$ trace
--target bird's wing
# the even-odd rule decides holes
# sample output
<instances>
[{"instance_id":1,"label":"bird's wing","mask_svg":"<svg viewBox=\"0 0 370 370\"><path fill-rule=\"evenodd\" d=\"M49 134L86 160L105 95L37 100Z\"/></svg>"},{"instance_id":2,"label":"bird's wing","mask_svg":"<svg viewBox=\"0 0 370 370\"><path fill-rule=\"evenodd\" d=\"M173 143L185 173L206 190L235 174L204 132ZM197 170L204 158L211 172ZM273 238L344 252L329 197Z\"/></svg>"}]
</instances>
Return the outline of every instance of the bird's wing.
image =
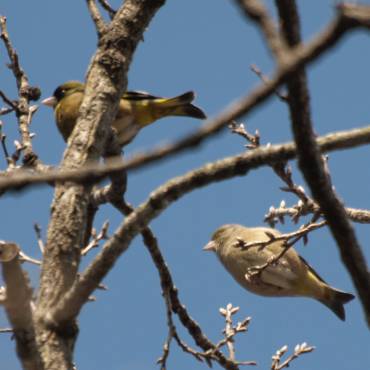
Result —
<instances>
[{"instance_id":1,"label":"bird's wing","mask_svg":"<svg viewBox=\"0 0 370 370\"><path fill-rule=\"evenodd\" d=\"M260 277L261 282L267 285L273 286L280 290L285 290L290 288L292 283L296 278L296 274L292 270L289 264L284 257L278 261L274 264L264 269ZM258 266L262 266L275 254L266 248L257 254L245 253L241 256L247 263L249 267ZM247 274L247 271L243 272Z\"/></svg>"},{"instance_id":2,"label":"bird's wing","mask_svg":"<svg viewBox=\"0 0 370 370\"><path fill-rule=\"evenodd\" d=\"M297 279L297 275L291 270L290 266L285 264L284 261L278 261L276 265L272 265L264 270L261 275L261 280L265 283L269 283L267 284L273 285L283 290L291 288L292 282Z\"/></svg>"},{"instance_id":3,"label":"bird's wing","mask_svg":"<svg viewBox=\"0 0 370 370\"><path fill-rule=\"evenodd\" d=\"M144 91L126 91L123 95L122 99L133 100L152 100L160 98L160 97L152 95Z\"/></svg>"},{"instance_id":4,"label":"bird's wing","mask_svg":"<svg viewBox=\"0 0 370 370\"><path fill-rule=\"evenodd\" d=\"M299 257L302 262L315 277L322 282L326 284L327 284L325 280L315 271L303 257L299 256Z\"/></svg>"}]
</instances>

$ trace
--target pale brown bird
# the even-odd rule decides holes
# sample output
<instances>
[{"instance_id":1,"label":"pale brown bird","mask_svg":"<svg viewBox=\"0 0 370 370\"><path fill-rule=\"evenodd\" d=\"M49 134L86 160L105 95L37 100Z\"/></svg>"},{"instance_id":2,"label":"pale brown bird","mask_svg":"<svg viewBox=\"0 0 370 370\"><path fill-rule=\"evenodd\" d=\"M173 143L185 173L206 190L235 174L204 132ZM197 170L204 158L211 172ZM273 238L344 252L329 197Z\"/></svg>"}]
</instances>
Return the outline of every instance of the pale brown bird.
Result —
<instances>
[{"instance_id":1,"label":"pale brown bird","mask_svg":"<svg viewBox=\"0 0 370 370\"><path fill-rule=\"evenodd\" d=\"M283 241L276 241L262 248L256 246L245 249L241 248L241 244L269 240L268 234L275 236L282 234L275 229L261 227L249 228L236 224L222 225L215 231L211 240L203 249L207 251L214 251L225 268L242 287L256 294L264 296L299 296L312 298L322 303L335 313L341 320L345 320L344 304L350 301L355 297L351 294L338 290L328 285L302 257L291 247L286 252L276 263L272 263L259 274L254 276L250 272L255 268L265 264L282 251Z\"/></svg>"}]
</instances>

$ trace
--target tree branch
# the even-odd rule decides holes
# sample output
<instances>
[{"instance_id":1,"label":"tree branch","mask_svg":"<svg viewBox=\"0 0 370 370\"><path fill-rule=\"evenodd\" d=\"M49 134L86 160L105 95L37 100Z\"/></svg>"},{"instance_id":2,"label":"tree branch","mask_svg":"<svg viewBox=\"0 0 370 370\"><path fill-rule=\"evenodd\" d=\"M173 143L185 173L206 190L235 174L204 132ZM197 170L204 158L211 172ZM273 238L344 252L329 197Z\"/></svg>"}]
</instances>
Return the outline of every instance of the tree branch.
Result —
<instances>
[{"instance_id":1,"label":"tree branch","mask_svg":"<svg viewBox=\"0 0 370 370\"><path fill-rule=\"evenodd\" d=\"M294 152L293 145L262 148L234 157L227 158L204 166L179 177L172 179L152 192L148 200L141 205L131 214L127 217L125 221L105 244L102 250L93 261L72 288L59 303L56 309L48 312L47 320L51 322L57 322L67 317L75 317L78 313L90 294L94 291L96 287L113 266L121 254L125 252L133 238L168 206L188 192L215 182L246 174L250 170L257 168L263 163L272 162L271 150L276 153L276 148L283 159L288 159Z\"/></svg>"},{"instance_id":2,"label":"tree branch","mask_svg":"<svg viewBox=\"0 0 370 370\"><path fill-rule=\"evenodd\" d=\"M309 100L310 100L307 84L307 79L304 67L300 67L290 78L287 82L289 96L288 100L293 132L297 148L298 164L327 222L333 236L337 243L343 262L351 276L362 303L367 323L370 328L370 275L366 261L353 229L348 219L343 205L334 191L329 177L326 172L319 146L317 145L312 125ZM300 29L300 22L295 0L276 0L276 5L278 9L281 22L282 32L290 46L295 47L301 42Z\"/></svg>"},{"instance_id":3,"label":"tree branch","mask_svg":"<svg viewBox=\"0 0 370 370\"><path fill-rule=\"evenodd\" d=\"M119 100L127 84L127 74L135 49L150 21L160 6L164 4L164 0L126 0L100 38L98 48L88 70L85 92L76 126L68 141L68 145L64 155L61 167L64 170L79 169L87 164L96 162L104 152L105 146L111 130L110 124L116 115ZM56 187L44 256L40 281L40 287L36 315L38 321L37 337L41 339L50 334L55 340L45 342L42 347L42 357L48 369L66 370L72 368L72 353L77 334L77 325L72 321L58 322L58 328L45 324L44 316L56 305L76 280L86 225L91 186L66 183L58 183Z\"/></svg>"},{"instance_id":4,"label":"tree branch","mask_svg":"<svg viewBox=\"0 0 370 370\"><path fill-rule=\"evenodd\" d=\"M106 25L104 20L100 13L100 12L95 1L96 0L87 0L87 5L92 19L95 25L97 34L99 34L98 35L99 40L106 30Z\"/></svg>"},{"instance_id":5,"label":"tree branch","mask_svg":"<svg viewBox=\"0 0 370 370\"><path fill-rule=\"evenodd\" d=\"M12 190L19 190L28 186L52 182L57 182L70 181L83 184L85 183L90 184L100 180L116 172L129 171L136 170L146 165L149 158L153 158L152 153L155 158L158 151L155 150L146 154L136 154L131 159L123 160L120 158L110 159L109 164L105 165L95 164L88 164L78 170L74 169L68 170L51 170L36 174L23 171L13 171L11 174L5 173L0 177L0 193ZM366 127L332 133L316 138L321 151L326 152L348 149L368 144L370 143L370 126L364 126ZM264 158L259 165L269 165L269 162L277 162L287 160L294 159L296 155L294 142L289 142L284 144L277 144L268 147L264 146L249 153L244 153L234 158L246 156L246 160L254 161L254 156L260 157L263 152Z\"/></svg>"},{"instance_id":6,"label":"tree branch","mask_svg":"<svg viewBox=\"0 0 370 370\"><path fill-rule=\"evenodd\" d=\"M18 355L24 369L29 370L42 370L43 367L38 349L36 344L32 310L31 307L32 291L27 274L22 270L18 256L21 249L16 244L10 243L0 242L0 261L2 265L2 273L6 286L6 294L3 302L8 319L12 326L14 337L16 342Z\"/></svg>"},{"instance_id":7,"label":"tree branch","mask_svg":"<svg viewBox=\"0 0 370 370\"><path fill-rule=\"evenodd\" d=\"M142 230L142 234L145 246L150 254L159 274L161 283L162 291L168 293L168 297L170 301L170 305L173 312L177 314L181 322L195 341L195 343L205 351L212 350L214 355L214 357L219 364L226 369L237 369L236 364L231 360L225 357L206 336L197 322L190 316L185 307L181 302L178 296L178 292L173 282L171 274L163 257L160 250L155 237L151 230L147 227Z\"/></svg>"},{"instance_id":8,"label":"tree branch","mask_svg":"<svg viewBox=\"0 0 370 370\"><path fill-rule=\"evenodd\" d=\"M179 316L180 320L194 340L204 351L212 350L214 353L214 359L222 366L227 369L236 370L236 364L225 357L206 336L200 327L190 316L178 297L178 292L174 285L171 274L163 257L155 236L149 227L144 227L141 231L144 243L157 269L160 279L161 286L166 305L169 324L169 336L164 347L164 353L158 362L165 364L167 358L169 353L169 343L173 336L179 345L183 344L177 334L173 325L171 315L173 311ZM105 187L94 193L93 198L96 204L101 204L109 202L120 212L126 217L136 211L122 199L127 185L122 186L122 178L118 178L112 177L112 184ZM69 308L65 310L59 306L59 318L54 317L53 320L64 320L72 314ZM191 353L197 358L193 351L187 350ZM83 303L75 301L76 305Z\"/></svg>"},{"instance_id":9,"label":"tree branch","mask_svg":"<svg viewBox=\"0 0 370 370\"><path fill-rule=\"evenodd\" d=\"M98 0L98 1L104 10L105 9L107 11L111 19L113 19L116 13L116 12L110 5L107 0Z\"/></svg>"},{"instance_id":10,"label":"tree branch","mask_svg":"<svg viewBox=\"0 0 370 370\"><path fill-rule=\"evenodd\" d=\"M12 45L8 32L6 22L6 17L0 15L0 28L1 32L0 36L3 41L10 60L10 67L16 80L18 91L18 101L12 102L11 106L15 109L18 121L18 126L22 141L22 146L24 149L23 163L28 165L37 166L38 163L37 156L33 151L32 144L32 137L29 130L32 116L37 108L30 106L30 101L39 99L41 92L39 88L30 86L27 75L25 73L20 64L18 55ZM4 94L2 96L4 100Z\"/></svg>"},{"instance_id":11,"label":"tree branch","mask_svg":"<svg viewBox=\"0 0 370 370\"><path fill-rule=\"evenodd\" d=\"M233 103L213 119L210 120L197 131L187 136L172 144L159 148L148 154L141 155L142 165L146 165L162 159L168 156L199 145L205 140L220 132L223 128L231 122L250 112L269 97L276 92L277 88L289 77L292 72L301 66L306 65L312 62L336 45L347 32L356 28L370 28L370 6L354 4L345 4L338 7L338 13L335 19L318 35L306 44L297 46L295 49L291 50L284 61L284 65L280 66L275 72L268 83L264 83L243 97Z\"/></svg>"},{"instance_id":12,"label":"tree branch","mask_svg":"<svg viewBox=\"0 0 370 370\"><path fill-rule=\"evenodd\" d=\"M236 2L244 13L253 21L258 25L268 44L271 52L276 59L278 63L283 63L287 51L287 46L284 39L280 37L278 30L274 22L268 13L261 1L257 0L236 0Z\"/></svg>"}]
</instances>

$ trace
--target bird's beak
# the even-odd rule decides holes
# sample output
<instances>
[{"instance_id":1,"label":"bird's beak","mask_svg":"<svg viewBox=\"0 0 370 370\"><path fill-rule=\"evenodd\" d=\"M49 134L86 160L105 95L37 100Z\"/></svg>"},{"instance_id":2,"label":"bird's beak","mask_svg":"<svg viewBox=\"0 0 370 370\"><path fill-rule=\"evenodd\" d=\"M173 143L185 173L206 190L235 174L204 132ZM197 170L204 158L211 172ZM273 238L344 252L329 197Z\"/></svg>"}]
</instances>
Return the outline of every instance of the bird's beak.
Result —
<instances>
[{"instance_id":1,"label":"bird's beak","mask_svg":"<svg viewBox=\"0 0 370 370\"><path fill-rule=\"evenodd\" d=\"M43 100L42 101L41 103L47 106L54 108L56 106L57 102L56 98L52 96L53 97L49 97Z\"/></svg>"},{"instance_id":2,"label":"bird's beak","mask_svg":"<svg viewBox=\"0 0 370 370\"><path fill-rule=\"evenodd\" d=\"M216 249L217 245L215 241L211 241L207 243L203 248L204 251L216 251Z\"/></svg>"}]
</instances>

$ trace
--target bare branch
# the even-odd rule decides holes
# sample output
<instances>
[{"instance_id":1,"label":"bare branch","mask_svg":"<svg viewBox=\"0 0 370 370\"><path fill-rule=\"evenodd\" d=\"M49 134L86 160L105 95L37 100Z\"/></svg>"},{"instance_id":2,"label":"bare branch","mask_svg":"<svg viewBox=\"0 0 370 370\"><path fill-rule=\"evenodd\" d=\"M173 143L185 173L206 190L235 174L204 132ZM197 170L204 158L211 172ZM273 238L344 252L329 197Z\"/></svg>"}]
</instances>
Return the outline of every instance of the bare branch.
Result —
<instances>
[{"instance_id":1,"label":"bare branch","mask_svg":"<svg viewBox=\"0 0 370 370\"><path fill-rule=\"evenodd\" d=\"M192 348L183 341L181 339L176 329L172 316L172 308L171 304L170 291L167 290L162 292L166 304L166 308L168 331L168 335L166 340L163 346L163 353L161 357L157 361L158 364L161 364L161 370L166 370L166 365L167 361L170 351L170 344L174 338L180 348L186 353L190 354L197 360L201 362L204 360L206 360L209 366L212 367L211 359L203 353L197 351ZM217 357L212 358L217 361Z\"/></svg>"},{"instance_id":2,"label":"bare branch","mask_svg":"<svg viewBox=\"0 0 370 370\"><path fill-rule=\"evenodd\" d=\"M161 364L161 370L166 370L166 365L167 361L170 351L170 345L175 333L176 329L172 319L172 312L168 295L166 295L164 291L162 293L166 302L166 313L167 317L168 335L165 342L163 346L163 352L161 357L157 359L157 364Z\"/></svg>"},{"instance_id":3,"label":"bare branch","mask_svg":"<svg viewBox=\"0 0 370 370\"><path fill-rule=\"evenodd\" d=\"M99 242L102 240L108 239L108 234L107 234L109 226L109 222L105 221L99 233L98 234L94 228L92 231L92 239L88 245L81 250L81 256L85 256L90 250L99 246Z\"/></svg>"},{"instance_id":4,"label":"bare branch","mask_svg":"<svg viewBox=\"0 0 370 370\"><path fill-rule=\"evenodd\" d=\"M291 217L293 222L297 222L301 216L305 216L309 214L317 214L320 210L318 204L314 202L309 204L305 204L299 199L298 203L290 207L286 207L284 200L277 208L271 206L268 212L265 216L264 220L268 222L271 226L275 225L277 221L281 221L285 216ZM354 222L366 224L370 223L370 212L369 210L346 207L345 210L348 218Z\"/></svg>"},{"instance_id":5,"label":"bare branch","mask_svg":"<svg viewBox=\"0 0 370 370\"><path fill-rule=\"evenodd\" d=\"M2 273L6 286L6 291L5 298L2 302L5 308L8 319L12 326L13 331L17 346L17 352L24 369L29 370L42 370L43 368L38 350L36 344L32 310L31 306L32 292L27 274L22 270L18 256L20 249L15 243L0 242L0 260L2 264Z\"/></svg>"},{"instance_id":6,"label":"bare branch","mask_svg":"<svg viewBox=\"0 0 370 370\"><path fill-rule=\"evenodd\" d=\"M148 23L158 8L162 5L164 1L146 1L138 2L129 0L120 8L110 29L110 33L105 35L104 41L100 45L89 69L84 98L81 108L81 114L77 124L78 130L74 130L64 157L62 167L64 169L80 168L88 162L95 161L102 152L110 130L109 123L115 115L119 99L126 84L126 72L137 44ZM59 301L59 297L75 279L80 256L79 248L81 244L89 192L84 186L70 186L70 184L59 184L57 188L53 208L53 212L48 232L48 240L45 249L38 308L41 317L44 311ZM52 292L47 288L51 282L55 288ZM65 261L66 255L69 255L69 262ZM94 107L93 111L86 108L90 106ZM55 263L58 258L62 259L59 263ZM123 42L127 47L121 48ZM54 268L50 269L51 261ZM55 266L59 267L57 272ZM59 237L64 234L64 238Z\"/></svg>"},{"instance_id":7,"label":"bare branch","mask_svg":"<svg viewBox=\"0 0 370 370\"><path fill-rule=\"evenodd\" d=\"M233 329L232 316L233 315L239 310L239 307L234 307L230 304L228 304L225 309L220 309L220 313L225 317L225 332L226 344L228 348L229 354L229 358L234 361L235 361L235 352L234 341L233 336L234 338L235 333Z\"/></svg>"},{"instance_id":8,"label":"bare branch","mask_svg":"<svg viewBox=\"0 0 370 370\"><path fill-rule=\"evenodd\" d=\"M0 15L0 21L1 37L7 50L10 61L10 68L13 73L17 83L19 100L11 105L13 109L17 112L17 116L19 129L22 139L22 147L24 147L24 156L23 160L24 164L35 166L38 164L37 157L32 148L32 136L30 135L29 128L32 116L36 110L36 108L31 108L29 104L31 100L38 100L41 94L40 88L35 87L31 87L28 81L28 78L24 71L20 65L18 56L11 43L7 29L6 18Z\"/></svg>"},{"instance_id":9,"label":"bare branch","mask_svg":"<svg viewBox=\"0 0 370 370\"><path fill-rule=\"evenodd\" d=\"M257 24L265 37L265 39L269 46L270 50L279 63L283 63L285 58L287 46L286 45L284 39L281 38L278 32L277 28L272 19L269 15L263 4L258 0L236 0L236 2L248 17Z\"/></svg>"},{"instance_id":10,"label":"bare branch","mask_svg":"<svg viewBox=\"0 0 370 370\"><path fill-rule=\"evenodd\" d=\"M236 365L225 357L207 337L194 319L189 314L185 307L181 302L178 296L178 292L173 282L172 276L159 248L156 238L148 226L141 231L144 243L157 269L160 279L162 291L164 296L167 309L170 308L173 313L177 314L181 322L195 341L195 343L205 351L212 350L213 355L212 359L217 361L220 365L226 369L232 369L236 370ZM181 340L173 326L171 330L176 341L181 348L186 352L192 354L198 361L202 357L200 352L195 351ZM128 215L135 213L132 207L124 202L121 204L114 202L115 207L125 214ZM208 356L203 356L209 365L211 358Z\"/></svg>"},{"instance_id":11,"label":"bare branch","mask_svg":"<svg viewBox=\"0 0 370 370\"><path fill-rule=\"evenodd\" d=\"M9 105L11 109L17 111L18 109L17 102L15 102L9 99L4 92L0 90L0 96L3 100L5 103Z\"/></svg>"},{"instance_id":12,"label":"bare branch","mask_svg":"<svg viewBox=\"0 0 370 370\"><path fill-rule=\"evenodd\" d=\"M73 181L79 183L92 183L100 180L108 175L127 170L127 171L139 168L148 163L145 161L148 157L153 158L151 154L143 155L137 154L130 159L123 161L120 157L110 160L109 166L104 166L97 164L89 164L77 170L45 170L39 174L27 171L15 171L11 173L3 173L0 177L0 193L10 190L18 190L26 186L51 182ZM317 142L322 152L353 148L370 143L370 125L366 127L333 133L317 138ZM294 143L290 142L285 144L262 147L257 151L249 154L244 153L235 157L236 165L239 159L245 156L247 161L255 162L256 158L262 159L261 155L264 157L260 165L268 165L273 162L277 162L286 161L295 158L295 147Z\"/></svg>"},{"instance_id":13,"label":"bare branch","mask_svg":"<svg viewBox=\"0 0 370 370\"><path fill-rule=\"evenodd\" d=\"M44 250L45 248L41 233L41 228L39 224L38 223L34 223L34 228L36 235L39 248L42 254L44 253Z\"/></svg>"},{"instance_id":14,"label":"bare branch","mask_svg":"<svg viewBox=\"0 0 370 370\"><path fill-rule=\"evenodd\" d=\"M15 331L11 328L0 328L0 333L12 333Z\"/></svg>"},{"instance_id":15,"label":"bare branch","mask_svg":"<svg viewBox=\"0 0 370 370\"><path fill-rule=\"evenodd\" d=\"M14 111L14 109L13 108L9 108L3 107L1 108L0 109L0 116L9 114L10 113Z\"/></svg>"},{"instance_id":16,"label":"bare branch","mask_svg":"<svg viewBox=\"0 0 370 370\"><path fill-rule=\"evenodd\" d=\"M195 146L200 144L205 139L219 132L225 125L249 112L268 98L289 75L294 70L303 65L310 63L326 51L334 46L341 38L344 33L354 28L361 27L369 28L370 17L368 17L370 7L356 4L351 5L346 4L338 8L338 16L327 27L321 34L305 45L301 45L291 51L291 57L288 63L282 68L275 73L268 83L263 84L245 97L236 102L214 119L210 121L193 134L186 137L173 144L168 145L157 149L150 153L142 155L138 155L134 160L142 166L160 160L170 155Z\"/></svg>"},{"instance_id":17,"label":"bare branch","mask_svg":"<svg viewBox=\"0 0 370 370\"><path fill-rule=\"evenodd\" d=\"M126 187L126 171L135 169L200 143L243 114L248 113L268 98L284 83L291 83L290 76L297 77L298 98L304 98L305 89L303 67L334 46L348 30L358 27L370 28L370 8L354 5L338 7L338 15L322 34L306 45L300 45L299 35L293 40L285 40L277 31L274 23L258 0L238 0L245 11L259 25L279 64L272 78L264 78L265 83L205 125L197 132L173 144L127 160L110 158L103 167L97 163L106 153L111 133L110 123L116 114L119 99L127 84L126 75L135 49L152 17L165 0L126 0L116 13L106 0L86 0L99 37L99 48L89 68L85 95L76 129L70 138L60 171L54 171L33 175L18 170L16 162L23 153L23 162L39 171L41 165L32 150L32 135L28 130L37 107L28 105L37 95L36 89L31 88L21 67L16 53L9 40L4 17L0 17L1 35L9 55L11 68L17 80L19 100L10 106L18 116L22 139L16 146L16 153L10 158L3 138L4 155L14 161L8 170L0 174L0 193L34 183L53 182L56 188L46 246L42 242L40 231L35 227L40 248L44 255L39 296L34 316L31 293L26 274L21 270L19 262L30 258L9 243L0 250L0 256L8 291L0 290L0 301L6 305L23 299L22 315L27 318L26 337L15 330L18 347L25 351L20 355L25 369L40 370L57 366L64 370L74 368L72 353L78 330L75 320L83 305L90 300L94 290L101 287L101 282L138 233L142 233L146 245L158 270L166 305L169 331L160 363L165 367L171 341L175 339L179 346L198 360L217 361L223 368L236 370L241 365L250 365L255 363L236 361L233 339L236 333L246 330L249 319L233 327L232 316L238 309L228 304L224 312L226 321L225 338L215 345L210 341L182 304L154 235L147 225L170 205L188 192L215 182L242 175L263 165L279 166L281 162L298 156L301 162L304 144L296 138L298 149L293 144L259 147L259 134L248 138L255 151L215 162L171 180L154 191L144 203L134 210L122 200ZM125 215L125 219L85 271L79 276L78 271L81 257L106 237L106 226L99 234L92 232L92 240L88 246L85 238L90 235L96 209L105 202L110 202ZM370 127L363 130L353 130L348 137L333 135L330 142L325 140L331 135L313 140L316 152L346 148L370 142ZM281 356L286 350L282 349L275 355L272 370L281 370L301 354L309 352L314 348L303 344L295 348L294 354L282 363ZM297 195L307 211L319 208L320 200L316 203L287 176L287 190ZM177 315L203 353L197 352L180 339L173 321L173 313ZM109 175L113 183L101 189L93 188L97 181ZM301 230L289 236L293 241L285 243L287 248L309 231L307 226L305 233ZM107 26L97 6L97 1L113 19ZM317 164L330 186L329 172L317 157ZM303 102L300 107L307 110L303 116L310 130L309 106ZM291 102L292 117L300 102ZM15 298L15 282L21 291L20 297ZM274 215L281 218L286 204L280 204L281 212ZM271 263L275 263L288 249L284 249ZM40 353L35 350L36 343L42 343ZM229 348L229 358L220 351ZM37 324L36 341L33 324L34 320ZM300 25L293 17L293 26ZM290 86L291 95L297 86ZM331 189L325 194L334 197ZM13 314L15 323L21 319ZM317 210L313 217L320 217ZM278 241L271 237L268 242ZM289 35L297 36L292 30Z\"/></svg>"},{"instance_id":18,"label":"bare branch","mask_svg":"<svg viewBox=\"0 0 370 370\"><path fill-rule=\"evenodd\" d=\"M292 176L292 172L291 168L285 161L275 163L271 166L276 174L284 181L287 186L280 189L282 190L293 193L300 199L297 204L291 207L286 207L285 201L282 200L278 208L271 206L264 220L269 223L272 228L279 221L284 224L284 216L289 215L293 222L297 223L300 217L313 213L314 219L321 214L319 205L310 197L306 193L303 187L294 183ZM248 132L244 124L237 124L234 120L230 125L231 132L237 134L247 140L250 144L245 145L249 149L255 149L260 147L260 137L257 129L255 135ZM351 208L345 208L346 214L352 221L360 223L370 223L370 211Z\"/></svg>"},{"instance_id":19,"label":"bare branch","mask_svg":"<svg viewBox=\"0 0 370 370\"><path fill-rule=\"evenodd\" d=\"M103 8L104 9L107 11L111 19L113 19L116 13L116 12L110 5L107 0L98 0L98 1Z\"/></svg>"},{"instance_id":20,"label":"bare branch","mask_svg":"<svg viewBox=\"0 0 370 370\"><path fill-rule=\"evenodd\" d=\"M326 219L332 234L337 243L344 264L350 274L361 300L368 326L370 327L370 275L366 261L353 229L348 219L343 205L334 191L321 156L321 151L317 144L312 126L309 101L310 101L305 71L302 67L293 74L287 82L289 97L289 105L292 124L292 129L297 146L298 164L311 190L313 195ZM276 0L276 5L278 9L281 22L282 31L289 45L296 48L301 41L300 32L300 22L295 0ZM353 25L354 19L347 18L349 10L351 18L359 14L353 11L356 7L343 5L341 8L345 17L346 25ZM364 18L361 16L356 22L363 22ZM365 10L369 16L370 10L368 6ZM370 22L370 18L366 22L368 27Z\"/></svg>"},{"instance_id":21,"label":"bare branch","mask_svg":"<svg viewBox=\"0 0 370 370\"><path fill-rule=\"evenodd\" d=\"M87 5L92 19L95 25L97 33L99 39L103 35L106 30L106 25L104 20L100 13L100 12L96 4L95 0L85 0L87 1Z\"/></svg>"},{"instance_id":22,"label":"bare branch","mask_svg":"<svg viewBox=\"0 0 370 370\"><path fill-rule=\"evenodd\" d=\"M249 324L252 318L250 317L245 318L242 322L238 322L235 326L233 325L232 316L236 314L239 310L239 307L235 307L230 303L224 308L220 308L220 313L225 319L225 328L224 332L225 336L225 339L219 342L216 347L219 348L225 344L227 345L229 352L229 359L236 362L239 365L257 365L256 361L236 361L235 356L234 338L237 334L242 332L246 332Z\"/></svg>"},{"instance_id":23,"label":"bare branch","mask_svg":"<svg viewBox=\"0 0 370 370\"><path fill-rule=\"evenodd\" d=\"M2 148L4 153L5 159L8 165L8 167L11 166L12 162L12 158L9 156L9 152L7 148L6 141L6 136L7 135L3 134L3 124L0 120L0 139Z\"/></svg>"},{"instance_id":24,"label":"bare branch","mask_svg":"<svg viewBox=\"0 0 370 370\"><path fill-rule=\"evenodd\" d=\"M288 348L287 346L284 346L276 352L276 353L272 358L271 370L280 370L286 367L289 367L291 362L298 357L303 354L312 352L315 348L316 347L308 346L307 343L297 344L292 355L287 358L284 362L280 363L281 359L282 356L287 352Z\"/></svg>"},{"instance_id":25,"label":"bare branch","mask_svg":"<svg viewBox=\"0 0 370 370\"><path fill-rule=\"evenodd\" d=\"M337 17L316 37L305 45L301 45L290 52L290 57L286 64L275 72L268 82L258 87L250 93L232 104L217 116L210 120L197 131L172 144L161 147L148 154L137 155L137 158L141 166L149 164L185 150L199 145L205 140L218 133L233 120L235 120L246 114L263 102L276 91L276 90L289 76L292 72L301 66L306 65L314 61L337 44L341 39L343 35L352 29L360 27L370 28L370 7L356 4L346 4L339 7Z\"/></svg>"},{"instance_id":26,"label":"bare branch","mask_svg":"<svg viewBox=\"0 0 370 370\"><path fill-rule=\"evenodd\" d=\"M150 21L157 11L163 4L165 0L126 0L121 6L105 34L99 41L99 46L88 69L83 100L80 109L80 113L63 158L61 167L63 170L80 169L88 163L97 162L104 153L111 131L110 125L117 113L119 101L127 85L127 74L135 49ZM60 369L70 369L73 365L73 350L77 334L77 327L73 317L66 321L45 322L52 307L59 307L60 300L76 281L81 255L80 250L86 235L87 215L90 202L91 185L79 185L68 183L58 183L56 186L42 267L38 300L35 315L37 322L37 337L41 339L51 335L54 341L46 341L41 348L41 355L46 368L52 368L56 362ZM51 350L54 356L48 356ZM69 335L63 335L67 331Z\"/></svg>"},{"instance_id":27,"label":"bare branch","mask_svg":"<svg viewBox=\"0 0 370 370\"><path fill-rule=\"evenodd\" d=\"M244 124L237 124L236 121L232 121L229 126L231 130L231 132L239 135L247 140L250 144L245 145L249 149L255 149L259 147L260 145L260 137L259 132L257 129L254 135L250 134L246 129Z\"/></svg>"},{"instance_id":28,"label":"bare branch","mask_svg":"<svg viewBox=\"0 0 370 370\"><path fill-rule=\"evenodd\" d=\"M269 81L269 78L262 73L262 72L256 65L252 64L250 67L250 68L261 80L262 81L266 83ZM286 93L281 92L279 89L275 89L275 94L281 101L286 102L288 98L286 94Z\"/></svg>"},{"instance_id":29,"label":"bare branch","mask_svg":"<svg viewBox=\"0 0 370 370\"><path fill-rule=\"evenodd\" d=\"M306 225L302 225L299 230L289 233L282 234L277 236L269 233L266 235L268 239L264 241L260 240L261 241L255 241L248 243L244 242L242 239L238 239L238 243L234 246L245 250L249 249L253 247L258 247L259 251L271 244L279 241L283 241L286 245L290 247L301 238L305 236L310 232L326 225L326 221L322 221L319 223L310 223ZM294 238L294 243L288 242Z\"/></svg>"},{"instance_id":30,"label":"bare branch","mask_svg":"<svg viewBox=\"0 0 370 370\"><path fill-rule=\"evenodd\" d=\"M121 254L126 251L130 242L152 219L156 217L173 202L185 194L197 188L202 187L214 182L244 174L250 170L256 168L260 165L260 160L264 161L266 152L270 152L271 148L260 148L255 150L233 158L227 158L205 166L179 177L173 179L152 192L148 200L136 209L136 211L129 215L124 222L107 242L94 261L82 275L78 283L75 284L70 293L66 295L64 300L59 301L58 308L53 314L57 317L61 314L63 317L71 315L75 316L79 311L82 305ZM288 153L284 150L285 155Z\"/></svg>"},{"instance_id":31,"label":"bare branch","mask_svg":"<svg viewBox=\"0 0 370 370\"><path fill-rule=\"evenodd\" d=\"M19 254L19 261L23 263L24 262L28 262L36 265L41 266L42 262L39 260L33 258L24 253L25 252L20 251Z\"/></svg>"},{"instance_id":32,"label":"bare branch","mask_svg":"<svg viewBox=\"0 0 370 370\"><path fill-rule=\"evenodd\" d=\"M361 297L367 321L370 327L370 274L367 269L367 265L350 224L347 219L344 208L332 189L329 176L320 154L313 130L310 116L309 97L306 81L304 66L296 69L287 82L289 95L288 99L292 120L293 130L298 149L298 157L300 167L313 192L314 196L320 205L326 207L322 210L328 221L329 225L341 251L343 260L347 268L351 273L352 278ZM276 4L279 11L283 34L291 48L290 54L301 47L299 18L294 0L277 1ZM353 7L340 6L342 26L337 30L335 37L339 37L341 33L350 27L360 24L365 27L369 26L369 20L364 22L365 18L355 19L357 13L353 11ZM246 13L253 21L255 19L266 36L266 23L262 23L262 18L267 16L261 6L256 1L246 1L247 5ZM251 4L256 5L260 15L256 18L256 13L250 11ZM278 58L278 53L270 43L273 52ZM282 46L281 51L288 55L286 48ZM289 57L284 56L284 64L288 61ZM368 15L370 8L366 8ZM349 244L353 248L348 248Z\"/></svg>"}]
</instances>

